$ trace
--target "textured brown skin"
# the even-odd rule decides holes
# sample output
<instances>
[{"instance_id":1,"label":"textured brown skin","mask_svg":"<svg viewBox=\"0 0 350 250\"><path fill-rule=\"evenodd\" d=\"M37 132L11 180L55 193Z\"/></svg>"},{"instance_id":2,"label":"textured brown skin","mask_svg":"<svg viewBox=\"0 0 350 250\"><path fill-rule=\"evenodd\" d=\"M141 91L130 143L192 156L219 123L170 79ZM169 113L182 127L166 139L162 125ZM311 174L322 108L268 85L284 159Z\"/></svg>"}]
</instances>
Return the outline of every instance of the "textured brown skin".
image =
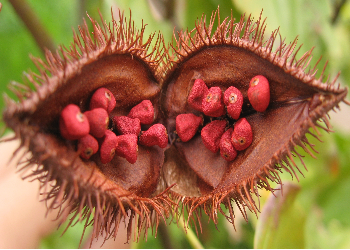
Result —
<instances>
[{"instance_id":1,"label":"textured brown skin","mask_svg":"<svg viewBox=\"0 0 350 250\"><path fill-rule=\"evenodd\" d=\"M271 50L278 32L273 33L266 43L262 42L264 25L260 17L255 24L250 18L245 22L243 18L235 25L228 18L218 25L218 30L212 33L216 11L208 27L203 19L196 25L196 30L191 37L186 33L180 33L172 50L162 47L160 36L152 49L150 39L141 43L144 27L139 31L133 29L131 20L127 23L121 14L120 22L124 28L112 33L92 20L96 44L89 38L87 25L80 29L80 37L75 34L72 50L62 52L64 59L47 52L47 63L34 59L41 73L39 77L40 87L33 75L28 75L29 82L38 87L36 91L24 93L20 104L8 99L3 119L21 141L20 148L27 148L32 155L27 163L27 167L40 163L31 176L41 181L43 189L50 188L46 198L52 200L48 209L66 206L61 215L64 220L72 210L75 220L87 217L87 223L93 219L93 238L104 232L106 237L116 237L119 223L130 215L128 223L128 240L131 234L133 222L139 228L157 227L159 219L169 217L171 211L187 208L189 212L188 221L202 209L217 224L217 212L223 213L219 204L224 204L230 212L230 223L234 223L232 201L235 201L245 217L245 207L257 213L257 207L251 195L258 195L258 188L264 188L273 191L268 181L281 182L277 170L284 169L297 177L294 169L300 170L293 160L292 153L300 157L294 147L300 146L310 153L303 143L309 144L305 136L311 127L317 132L318 120L323 120L328 128L327 112L344 100L348 90L334 85L336 81L324 83L314 77L314 71L305 74L304 68L311 53L306 53L299 61L295 61L295 41L287 46L282 42L275 52ZM139 145L137 163L131 164L119 156L106 164L101 164L98 153L87 160L80 159L75 142L65 140L59 135L58 122L60 111L70 103L78 105L83 112L88 110L90 97L100 86L109 89L115 97L117 105L110 117L127 115L133 107L143 100L150 100L155 110L155 122L166 125L170 140L166 149ZM184 113L202 114L189 106L186 99L196 78L200 78L210 87L220 87L223 92L230 86L234 86L242 92L244 101L241 116L247 119L253 129L253 142L247 149L239 153L234 161L228 162L217 153L210 152L203 144L199 132L188 142L179 142L174 132L176 115ZM250 79L256 75L264 75L270 82L270 105L264 113L259 113L250 107L247 95ZM203 127L211 120L205 115ZM151 125L143 125L142 130L146 131ZM231 126L235 121L225 117ZM50 187L52 180L56 180L54 186ZM52 73L51 78L44 69ZM129 28L132 32L122 33ZM152 50L149 57L146 50ZM82 52L78 54L76 46Z\"/></svg>"}]
</instances>

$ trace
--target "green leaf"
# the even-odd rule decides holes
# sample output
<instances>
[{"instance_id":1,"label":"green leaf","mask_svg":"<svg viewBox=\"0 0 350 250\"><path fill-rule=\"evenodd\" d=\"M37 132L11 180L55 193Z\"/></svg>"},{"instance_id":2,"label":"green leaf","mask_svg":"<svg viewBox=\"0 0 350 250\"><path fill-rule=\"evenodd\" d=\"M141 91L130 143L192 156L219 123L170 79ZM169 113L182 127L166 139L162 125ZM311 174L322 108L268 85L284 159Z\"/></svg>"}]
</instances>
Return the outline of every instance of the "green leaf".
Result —
<instances>
[{"instance_id":1,"label":"green leaf","mask_svg":"<svg viewBox=\"0 0 350 250\"><path fill-rule=\"evenodd\" d=\"M254 241L254 248L304 248L304 232L305 214L301 207L295 201L300 189L300 187L294 184L286 182L283 186L283 196L280 190L275 193L276 197L271 194L264 206L258 221Z\"/></svg>"}]
</instances>

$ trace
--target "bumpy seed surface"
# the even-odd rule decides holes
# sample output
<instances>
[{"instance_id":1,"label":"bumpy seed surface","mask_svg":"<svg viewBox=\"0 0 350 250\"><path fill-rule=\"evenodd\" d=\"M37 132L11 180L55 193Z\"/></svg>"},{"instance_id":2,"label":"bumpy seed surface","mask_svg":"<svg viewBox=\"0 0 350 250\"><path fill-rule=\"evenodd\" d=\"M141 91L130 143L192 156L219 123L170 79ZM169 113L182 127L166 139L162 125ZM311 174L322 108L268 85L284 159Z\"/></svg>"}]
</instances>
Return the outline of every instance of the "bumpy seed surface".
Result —
<instances>
[{"instance_id":1,"label":"bumpy seed surface","mask_svg":"<svg viewBox=\"0 0 350 250\"><path fill-rule=\"evenodd\" d=\"M267 108L269 104L270 100L270 92L269 83L267 79L263 76L262 75L258 75L254 77L253 77L250 82L248 92L248 97L249 101L254 109L259 112L264 112Z\"/></svg>"},{"instance_id":2,"label":"bumpy seed surface","mask_svg":"<svg viewBox=\"0 0 350 250\"><path fill-rule=\"evenodd\" d=\"M237 152L235 148L233 146L231 140L232 135L233 131L233 128L229 128L222 136L220 140L219 149L220 147L220 154L224 159L228 161L232 161L236 158L237 154Z\"/></svg>"},{"instance_id":3,"label":"bumpy seed surface","mask_svg":"<svg viewBox=\"0 0 350 250\"><path fill-rule=\"evenodd\" d=\"M87 118L84 114L81 113L80 108L76 105L72 104L68 104L62 111L60 115L59 124L60 132L63 137L68 140L75 140L79 139L88 134L89 134L90 129L89 122Z\"/></svg>"},{"instance_id":4,"label":"bumpy seed surface","mask_svg":"<svg viewBox=\"0 0 350 250\"><path fill-rule=\"evenodd\" d=\"M237 120L239 117L242 110L243 101L243 97L242 93L238 89L233 86L230 86L224 93L224 102L227 108L227 112L233 119Z\"/></svg>"},{"instance_id":5,"label":"bumpy seed surface","mask_svg":"<svg viewBox=\"0 0 350 250\"><path fill-rule=\"evenodd\" d=\"M193 138L193 137L196 133L199 127L203 122L203 121L202 117L199 117L191 113L187 113L189 114L181 114L176 117L176 131L181 140L181 141L186 142Z\"/></svg>"},{"instance_id":6,"label":"bumpy seed surface","mask_svg":"<svg viewBox=\"0 0 350 250\"><path fill-rule=\"evenodd\" d=\"M115 154L115 150L117 146L117 137L112 131L108 130L106 130L105 133L105 135L102 140L100 147L100 158L102 163L105 164L111 161L113 158Z\"/></svg>"},{"instance_id":7,"label":"bumpy seed surface","mask_svg":"<svg viewBox=\"0 0 350 250\"><path fill-rule=\"evenodd\" d=\"M194 109L198 111L202 112L202 102L205 97L208 93L208 88L205 83L202 79L196 79L194 82L187 100L189 105Z\"/></svg>"},{"instance_id":8,"label":"bumpy seed surface","mask_svg":"<svg viewBox=\"0 0 350 250\"><path fill-rule=\"evenodd\" d=\"M113 119L114 124L118 132L119 133L123 135L124 134L134 134L138 136L140 134L141 130L141 124L139 119L137 118L130 118L126 116L114 116Z\"/></svg>"},{"instance_id":9,"label":"bumpy seed surface","mask_svg":"<svg viewBox=\"0 0 350 250\"><path fill-rule=\"evenodd\" d=\"M147 146L154 146L156 145L162 148L166 147L168 143L168 135L165 126L161 124L154 124L146 131L142 133L141 134L139 141L140 144Z\"/></svg>"},{"instance_id":10,"label":"bumpy seed surface","mask_svg":"<svg viewBox=\"0 0 350 250\"><path fill-rule=\"evenodd\" d=\"M234 147L237 151L241 151L244 150L250 146L252 142L253 137L253 133L250 125L246 119L244 118L240 118L234 126L234 131L233 131L231 140Z\"/></svg>"},{"instance_id":11,"label":"bumpy seed surface","mask_svg":"<svg viewBox=\"0 0 350 250\"><path fill-rule=\"evenodd\" d=\"M154 109L151 101L149 100L143 100L142 102L135 106L131 109L128 115L128 117L133 118L137 118L140 120L141 124L152 124L154 120Z\"/></svg>"},{"instance_id":12,"label":"bumpy seed surface","mask_svg":"<svg viewBox=\"0 0 350 250\"><path fill-rule=\"evenodd\" d=\"M112 92L105 88L98 88L100 89L96 90L91 98L90 103L90 110L97 108L101 108L105 109L108 113L109 114L112 112L116 105L116 101L114 96L112 93Z\"/></svg>"},{"instance_id":13,"label":"bumpy seed surface","mask_svg":"<svg viewBox=\"0 0 350 250\"><path fill-rule=\"evenodd\" d=\"M99 148L98 141L91 135L89 134L83 137L78 140L78 151L81 151L80 156L85 159L89 159L93 154L97 153L97 152Z\"/></svg>"},{"instance_id":14,"label":"bumpy seed surface","mask_svg":"<svg viewBox=\"0 0 350 250\"><path fill-rule=\"evenodd\" d=\"M90 128L90 134L95 137L98 138L102 138L104 135L106 130L107 130L109 122L109 118L108 114L106 110L102 108L95 108L95 109L84 112L84 114L87 118L89 122Z\"/></svg>"},{"instance_id":15,"label":"bumpy seed surface","mask_svg":"<svg viewBox=\"0 0 350 250\"><path fill-rule=\"evenodd\" d=\"M208 93L202 101L202 110L205 115L213 117L219 117L225 114L225 107L223 101L222 92L220 88L218 87L211 87L208 92Z\"/></svg>"},{"instance_id":16,"label":"bumpy seed surface","mask_svg":"<svg viewBox=\"0 0 350 250\"><path fill-rule=\"evenodd\" d=\"M201 132L201 136L203 143L207 149L208 148L211 151L215 153L219 150L220 139L225 131L225 128L227 124L226 120L216 120L211 122L204 127L203 128Z\"/></svg>"},{"instance_id":17,"label":"bumpy seed surface","mask_svg":"<svg viewBox=\"0 0 350 250\"><path fill-rule=\"evenodd\" d=\"M123 135L117 136L117 146L115 150L116 154L121 157L125 158L128 162L132 164L136 162L137 160L138 145L137 144L138 137L134 134L127 134Z\"/></svg>"}]
</instances>

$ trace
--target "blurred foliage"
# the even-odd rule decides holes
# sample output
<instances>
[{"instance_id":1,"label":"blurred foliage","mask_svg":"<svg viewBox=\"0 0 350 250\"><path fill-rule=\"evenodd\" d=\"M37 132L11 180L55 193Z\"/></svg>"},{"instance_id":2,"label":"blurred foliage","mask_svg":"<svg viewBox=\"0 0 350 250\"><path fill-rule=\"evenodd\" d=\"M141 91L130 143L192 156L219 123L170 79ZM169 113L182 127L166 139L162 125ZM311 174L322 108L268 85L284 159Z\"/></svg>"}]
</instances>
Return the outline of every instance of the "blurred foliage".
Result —
<instances>
[{"instance_id":1,"label":"blurred foliage","mask_svg":"<svg viewBox=\"0 0 350 250\"><path fill-rule=\"evenodd\" d=\"M128 16L130 8L136 26L140 28L142 21L147 25L146 34L161 31L167 43L171 42L173 31L195 28L195 21L204 14L208 20L219 4L221 20L232 15L237 21L244 12L256 18L262 13L263 18L267 17L265 35L269 36L273 30L279 27L281 36L288 43L298 36L299 44L303 44L299 56L314 46L312 67L323 54L319 67L320 72L327 59L329 62L326 71L333 78L339 71L343 71L339 80L342 84L350 85L350 61L348 57L350 50L350 2L339 0L277 0L234 0L230 1L220 0L203 1L199 0L148 1L144 0L77 0L43 1L27 0L57 45L62 44L68 46L72 39L72 26L76 31L87 11L92 18L100 20L98 9L107 21L111 20L111 6L115 12L119 7ZM263 208L266 200L271 194L265 191L261 191L260 203L262 212L259 216L261 221L257 220L254 214L249 214L249 223L245 222L240 213L236 211L236 230L220 215L217 227L204 215L202 219L202 233L197 236L205 248L250 248L254 247L321 248L350 248L350 206L349 202L350 184L350 141L349 134L334 133L330 135L322 132L323 144L310 137L319 152L317 161L308 156L304 158L308 171L303 171L305 178L299 174L298 192L294 192L291 199L285 198L285 203L279 204L285 208L279 219L280 227L277 232L274 223L267 223L272 211ZM0 91L14 97L6 88L10 81L22 82L22 71L36 70L28 55L43 57L33 38L7 1L2 1L3 7L0 16L0 57L1 61L0 72ZM188 237L175 223L169 221L167 226L161 226L156 239L149 233L147 242L141 239L138 243L132 243L133 248L160 248L165 247L162 237L168 237L172 248L191 248ZM60 238L61 230L43 240L41 248L73 248L78 247L82 229L82 225L71 228ZM285 183L292 178L284 172L281 177ZM0 99L0 108L3 109L3 100ZM267 204L277 202L270 198ZM338 14L335 9L342 4Z\"/></svg>"}]
</instances>

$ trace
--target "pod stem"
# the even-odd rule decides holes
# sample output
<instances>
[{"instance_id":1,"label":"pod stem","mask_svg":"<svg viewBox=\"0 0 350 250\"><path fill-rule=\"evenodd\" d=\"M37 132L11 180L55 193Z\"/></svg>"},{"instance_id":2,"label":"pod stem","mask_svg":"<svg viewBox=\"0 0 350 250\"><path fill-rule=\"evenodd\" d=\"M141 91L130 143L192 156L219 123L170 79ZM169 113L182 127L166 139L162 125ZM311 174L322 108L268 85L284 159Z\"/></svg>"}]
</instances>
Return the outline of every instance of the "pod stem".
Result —
<instances>
[{"instance_id":1,"label":"pod stem","mask_svg":"<svg viewBox=\"0 0 350 250\"><path fill-rule=\"evenodd\" d=\"M56 47L52 39L39 19L29 4L24 0L9 0L10 3L18 15L31 33L37 44L44 54L45 54L45 48L51 51L55 51Z\"/></svg>"},{"instance_id":2,"label":"pod stem","mask_svg":"<svg viewBox=\"0 0 350 250\"><path fill-rule=\"evenodd\" d=\"M192 248L197 249L204 249L204 247L201 243L198 238L192 230L192 229L187 226L185 226L183 219L180 218L178 221L178 224L179 226L184 232L188 241Z\"/></svg>"}]
</instances>

